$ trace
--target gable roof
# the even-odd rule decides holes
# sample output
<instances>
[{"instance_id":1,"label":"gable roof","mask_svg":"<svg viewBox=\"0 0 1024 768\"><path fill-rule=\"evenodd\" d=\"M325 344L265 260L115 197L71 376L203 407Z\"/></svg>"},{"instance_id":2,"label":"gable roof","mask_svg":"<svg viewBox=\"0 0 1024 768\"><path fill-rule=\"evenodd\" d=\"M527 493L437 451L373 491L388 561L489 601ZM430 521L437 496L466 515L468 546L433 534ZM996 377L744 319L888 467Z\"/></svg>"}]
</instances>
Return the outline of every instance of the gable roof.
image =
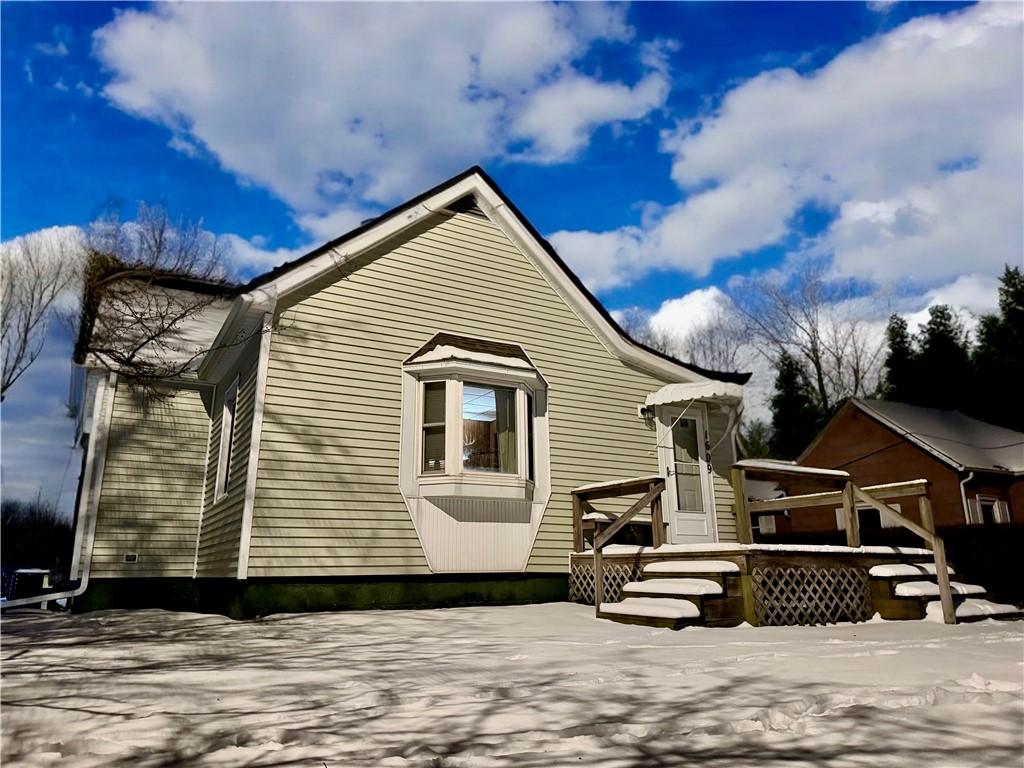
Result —
<instances>
[{"instance_id":1,"label":"gable roof","mask_svg":"<svg viewBox=\"0 0 1024 768\"><path fill-rule=\"evenodd\" d=\"M928 408L892 401L852 399L852 405L956 469L1015 474L1024 473L1024 433L1001 427L972 418L960 412Z\"/></svg>"},{"instance_id":2,"label":"gable roof","mask_svg":"<svg viewBox=\"0 0 1024 768\"><path fill-rule=\"evenodd\" d=\"M466 205L465 198L472 194L475 204L465 209L480 212L502 227L514 242L549 261L571 295L565 297L574 308L582 311L594 331L623 358L641 367L654 370L667 377L693 380L694 376L743 385L749 380L751 373L715 371L682 361L635 341L619 325L526 218L481 167L473 166L452 178L296 259L285 263L253 279L238 291L243 296L257 292L268 293L276 297L307 283L330 269L403 230L424 217L455 205Z\"/></svg>"}]
</instances>

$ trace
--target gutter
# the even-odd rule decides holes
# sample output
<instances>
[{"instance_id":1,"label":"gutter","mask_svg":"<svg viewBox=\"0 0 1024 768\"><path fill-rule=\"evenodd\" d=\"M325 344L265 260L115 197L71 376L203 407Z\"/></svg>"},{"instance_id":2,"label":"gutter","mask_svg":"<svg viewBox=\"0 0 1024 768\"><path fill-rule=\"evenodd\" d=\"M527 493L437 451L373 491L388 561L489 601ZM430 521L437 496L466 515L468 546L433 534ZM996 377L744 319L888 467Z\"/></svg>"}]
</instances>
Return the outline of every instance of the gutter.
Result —
<instances>
[{"instance_id":1,"label":"gutter","mask_svg":"<svg viewBox=\"0 0 1024 768\"><path fill-rule=\"evenodd\" d=\"M961 500L966 524L970 524L971 522L966 494L965 485L973 479L975 474L972 469L959 483Z\"/></svg>"}]
</instances>

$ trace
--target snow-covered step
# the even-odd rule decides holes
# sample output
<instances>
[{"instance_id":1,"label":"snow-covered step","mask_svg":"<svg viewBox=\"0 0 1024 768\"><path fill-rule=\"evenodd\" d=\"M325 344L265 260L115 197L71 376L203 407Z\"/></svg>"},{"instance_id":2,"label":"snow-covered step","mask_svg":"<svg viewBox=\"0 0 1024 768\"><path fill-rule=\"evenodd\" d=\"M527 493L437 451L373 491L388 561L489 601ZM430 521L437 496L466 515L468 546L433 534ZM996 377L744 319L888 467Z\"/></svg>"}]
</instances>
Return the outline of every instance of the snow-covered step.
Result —
<instances>
[{"instance_id":1,"label":"snow-covered step","mask_svg":"<svg viewBox=\"0 0 1024 768\"><path fill-rule=\"evenodd\" d=\"M937 573L935 563L892 563L873 566L869 571L870 576L880 578L913 577L918 576L933 576ZM955 573L953 567L948 567L948 571L951 575Z\"/></svg>"},{"instance_id":2,"label":"snow-covered step","mask_svg":"<svg viewBox=\"0 0 1024 768\"><path fill-rule=\"evenodd\" d=\"M632 596L645 595L655 595L667 597L693 597L719 595L723 593L722 585L717 582L708 579L690 578L665 578L638 582L632 582L625 585L622 591L624 595Z\"/></svg>"},{"instance_id":3,"label":"snow-covered step","mask_svg":"<svg viewBox=\"0 0 1024 768\"><path fill-rule=\"evenodd\" d=\"M901 597L934 597L940 595L938 583L931 581L906 581L895 586L895 595ZM950 581L950 591L957 595L984 595L986 591L983 586Z\"/></svg>"},{"instance_id":4,"label":"snow-covered step","mask_svg":"<svg viewBox=\"0 0 1024 768\"><path fill-rule=\"evenodd\" d=\"M599 613L614 616L677 620L686 619L697 619L700 615L700 611L696 604L687 600L671 598L643 598L633 597L624 599L617 603L602 603Z\"/></svg>"},{"instance_id":5,"label":"snow-covered step","mask_svg":"<svg viewBox=\"0 0 1024 768\"><path fill-rule=\"evenodd\" d=\"M1002 604L983 599L969 598L955 606L955 613L958 620L967 621L976 621L989 618L1024 619L1024 611L1011 604ZM926 620L940 622L944 621L941 601L936 600L928 603L926 607L925 616Z\"/></svg>"},{"instance_id":6,"label":"snow-covered step","mask_svg":"<svg viewBox=\"0 0 1024 768\"><path fill-rule=\"evenodd\" d=\"M740 570L737 564L729 561L719 560L666 560L650 563L644 566L643 573L645 577L670 577L680 574L738 574Z\"/></svg>"}]
</instances>

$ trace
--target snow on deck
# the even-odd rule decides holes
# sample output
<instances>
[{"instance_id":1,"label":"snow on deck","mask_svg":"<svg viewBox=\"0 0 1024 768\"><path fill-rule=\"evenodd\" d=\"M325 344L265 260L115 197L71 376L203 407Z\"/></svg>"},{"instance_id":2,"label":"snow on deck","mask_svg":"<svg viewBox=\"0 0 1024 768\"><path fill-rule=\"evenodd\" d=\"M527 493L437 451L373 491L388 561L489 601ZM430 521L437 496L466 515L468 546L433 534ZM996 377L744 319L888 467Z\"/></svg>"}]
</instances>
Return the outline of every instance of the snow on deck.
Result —
<instances>
[{"instance_id":1,"label":"snow on deck","mask_svg":"<svg viewBox=\"0 0 1024 768\"><path fill-rule=\"evenodd\" d=\"M957 618L974 618L982 616L992 616L1015 613L1019 611L1014 605L996 603L985 599L970 598L957 605L955 611ZM940 601L936 600L926 604L926 620L942 622L944 618Z\"/></svg>"},{"instance_id":2,"label":"snow on deck","mask_svg":"<svg viewBox=\"0 0 1024 768\"><path fill-rule=\"evenodd\" d=\"M927 622L882 622L840 626L664 630L597 620L592 607L564 603L530 606L307 614L238 623L222 617L157 611L105 612L76 616L15 613L3 616L0 661L3 677L3 768L221 766L523 768L577 765L592 768L699 765L705 768L1019 766L1023 725L1021 666L1024 624L987 622L953 626Z\"/></svg>"},{"instance_id":3,"label":"snow on deck","mask_svg":"<svg viewBox=\"0 0 1024 768\"><path fill-rule=\"evenodd\" d=\"M743 544L731 542L709 542L698 544L666 544L656 548L647 546L609 544L602 548L602 554L608 555L623 554L641 554L654 555L718 553L725 552L781 552L804 553L866 554L887 555L933 555L933 551L923 548L886 546L864 546L857 548L835 545L767 544ZM592 550L585 550L584 554L592 554Z\"/></svg>"}]
</instances>

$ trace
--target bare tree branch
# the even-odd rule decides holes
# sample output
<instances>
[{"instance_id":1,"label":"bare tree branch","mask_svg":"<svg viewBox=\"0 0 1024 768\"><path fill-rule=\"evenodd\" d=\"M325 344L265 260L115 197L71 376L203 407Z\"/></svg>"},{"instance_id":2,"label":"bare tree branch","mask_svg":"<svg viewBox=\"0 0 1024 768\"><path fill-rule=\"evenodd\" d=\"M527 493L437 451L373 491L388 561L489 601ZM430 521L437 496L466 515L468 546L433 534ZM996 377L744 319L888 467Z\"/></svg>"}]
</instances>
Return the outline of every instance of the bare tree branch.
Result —
<instances>
[{"instance_id":1,"label":"bare tree branch","mask_svg":"<svg viewBox=\"0 0 1024 768\"><path fill-rule=\"evenodd\" d=\"M0 379L0 402L4 399L8 390L37 359L43 348L49 323L61 294L69 288L78 272L80 263L80 245L64 233L51 232L36 233L19 238L3 247L0 266L0 344L3 348L2 375Z\"/></svg>"}]
</instances>

